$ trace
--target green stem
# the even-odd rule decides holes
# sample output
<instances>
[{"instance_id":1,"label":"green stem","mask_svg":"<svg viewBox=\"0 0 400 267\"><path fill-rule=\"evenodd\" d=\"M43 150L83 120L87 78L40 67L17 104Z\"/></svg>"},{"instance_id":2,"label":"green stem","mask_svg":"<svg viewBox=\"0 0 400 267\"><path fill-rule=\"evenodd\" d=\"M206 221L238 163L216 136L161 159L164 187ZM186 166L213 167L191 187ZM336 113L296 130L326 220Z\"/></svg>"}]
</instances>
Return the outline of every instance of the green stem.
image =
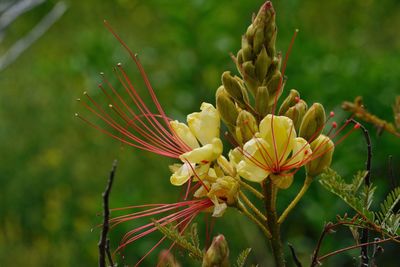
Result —
<instances>
[{"instance_id":1,"label":"green stem","mask_svg":"<svg viewBox=\"0 0 400 267\"><path fill-rule=\"evenodd\" d=\"M263 232L265 236L269 239L271 239L271 234L268 229L264 226L264 224L259 221L255 216L250 213L244 205L240 202L238 202L237 207L242 213L252 221L258 225Z\"/></svg>"},{"instance_id":2,"label":"green stem","mask_svg":"<svg viewBox=\"0 0 400 267\"><path fill-rule=\"evenodd\" d=\"M278 224L282 224L288 215L297 204L307 191L313 180L313 177L307 175L305 180L303 186L297 195L288 206L279 218L278 223Z\"/></svg>"},{"instance_id":3,"label":"green stem","mask_svg":"<svg viewBox=\"0 0 400 267\"><path fill-rule=\"evenodd\" d=\"M264 195L261 193L256 189L245 182L241 180L239 180L239 184L252 193L258 198L260 199L264 199Z\"/></svg>"},{"instance_id":4,"label":"green stem","mask_svg":"<svg viewBox=\"0 0 400 267\"><path fill-rule=\"evenodd\" d=\"M260 219L265 222L267 221L267 219L263 213L252 203L242 191L239 191L239 195L240 197L243 201L259 218Z\"/></svg>"},{"instance_id":5,"label":"green stem","mask_svg":"<svg viewBox=\"0 0 400 267\"><path fill-rule=\"evenodd\" d=\"M265 200L265 204L267 219L267 225L272 237L271 236L270 243L272 248L272 252L274 257L275 263L277 267L285 267L285 262L282 244L280 236L280 226L277 222L278 218L276 210L276 203L277 189L271 181L267 181L270 179L266 179L263 184Z\"/></svg>"}]
</instances>

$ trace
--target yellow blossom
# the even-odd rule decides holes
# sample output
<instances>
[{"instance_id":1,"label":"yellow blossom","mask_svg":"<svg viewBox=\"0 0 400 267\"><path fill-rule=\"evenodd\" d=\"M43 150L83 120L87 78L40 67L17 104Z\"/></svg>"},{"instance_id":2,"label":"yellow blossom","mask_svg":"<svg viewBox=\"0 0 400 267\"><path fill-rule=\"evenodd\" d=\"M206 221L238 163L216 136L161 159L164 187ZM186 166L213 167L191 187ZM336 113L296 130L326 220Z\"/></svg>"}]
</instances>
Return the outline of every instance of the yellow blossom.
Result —
<instances>
[{"instance_id":1,"label":"yellow blossom","mask_svg":"<svg viewBox=\"0 0 400 267\"><path fill-rule=\"evenodd\" d=\"M170 124L174 132L180 139L183 142L193 150L182 154L178 157L182 160L183 164L176 170L175 170L170 179L171 183L178 186L185 183L193 176L198 176L198 169L201 165L205 167L204 171L208 170L209 166L209 163L217 159L222 153L223 147L222 142L219 137L220 125L220 117L218 111L210 103L201 103L200 112L191 113L187 117L187 125L177 121L171 121Z\"/></svg>"},{"instance_id":2,"label":"yellow blossom","mask_svg":"<svg viewBox=\"0 0 400 267\"><path fill-rule=\"evenodd\" d=\"M280 188L286 188L291 185L293 178L294 171L304 165L310 158L312 152L310 146L306 140L300 137L297 137L292 120L284 116L277 116L269 114L260 122L259 131L255 136L244 145L243 150L243 158L237 166L237 170L240 176L250 181L256 182L260 182L269 177L274 184Z\"/></svg>"}]
</instances>

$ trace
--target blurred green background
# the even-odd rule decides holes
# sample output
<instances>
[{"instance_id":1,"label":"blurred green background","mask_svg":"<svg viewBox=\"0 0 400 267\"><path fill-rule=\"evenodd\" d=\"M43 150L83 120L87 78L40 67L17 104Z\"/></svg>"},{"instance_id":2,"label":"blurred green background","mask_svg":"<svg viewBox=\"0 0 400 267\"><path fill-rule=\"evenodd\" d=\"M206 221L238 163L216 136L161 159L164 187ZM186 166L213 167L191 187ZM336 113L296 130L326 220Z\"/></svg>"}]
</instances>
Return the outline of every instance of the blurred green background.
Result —
<instances>
[{"instance_id":1,"label":"blurred green background","mask_svg":"<svg viewBox=\"0 0 400 267\"><path fill-rule=\"evenodd\" d=\"M180 190L170 186L168 165L174 161L124 146L75 119L74 112L86 113L75 100L86 90L96 96L100 70L112 77L112 67L119 62L131 62L126 53L103 25L103 18L107 20L133 50L137 51L164 108L170 116L182 120L190 112L197 111L202 101L214 102L214 93L220 82L220 75L226 70L236 71L228 53L239 50L241 36L250 22L252 12L256 12L263 1L159 0L136 1L132 0L106 1L67 1L68 9L62 18L0 75L0 266L97 266L97 253L98 229L90 230L100 222L101 198L112 162L115 158L120 160L111 199L111 207L176 201ZM328 110L336 110L339 122L347 115L340 111L340 103L361 94L369 110L388 120L392 120L392 106L395 95L400 93L400 39L398 30L400 26L400 2L396 0L355 0L317 1L286 0L273 2L277 12L278 36L277 48L285 52L296 27L300 31L289 60L286 74L289 78L286 89L297 88L308 103L322 102ZM335 216L349 211L342 202L315 183L283 229L283 239L293 244L303 262L308 263L318 237L326 221L335 220ZM214 234L225 233L230 245L232 261L243 248L253 247L249 262L272 267L272 259L258 229L234 211L228 211L224 218L216 220ZM378 196L386 194L391 182L388 176L388 157L392 154L395 177L400 177L400 140L386 133L379 137L372 125L367 125L373 140L373 182L379 185ZM366 148L362 134L358 131L337 147L333 167L348 179L358 170L363 168L366 155ZM19 18L7 29L5 38L0 47L0 53L4 53L11 45L28 31L53 7L56 1L48 1ZM154 244L158 235L132 244L125 252L126 259L118 262L131 265ZM327 238L322 249L323 253L353 244L349 230L341 229L338 233ZM398 266L399 246L384 244L385 252L378 260L379 266ZM356 250L327 260L323 266L352 266L360 252ZM112 232L112 247L116 247L123 233L143 222L122 225ZM289 202L303 181L300 175L292 188L281 194L280 203L282 207ZM151 266L156 263L156 251L143 266ZM190 259L183 266L196 266ZM199 218L200 228L204 229L203 219ZM128 71L137 72L133 67ZM289 257L289 266L293 265Z\"/></svg>"}]
</instances>

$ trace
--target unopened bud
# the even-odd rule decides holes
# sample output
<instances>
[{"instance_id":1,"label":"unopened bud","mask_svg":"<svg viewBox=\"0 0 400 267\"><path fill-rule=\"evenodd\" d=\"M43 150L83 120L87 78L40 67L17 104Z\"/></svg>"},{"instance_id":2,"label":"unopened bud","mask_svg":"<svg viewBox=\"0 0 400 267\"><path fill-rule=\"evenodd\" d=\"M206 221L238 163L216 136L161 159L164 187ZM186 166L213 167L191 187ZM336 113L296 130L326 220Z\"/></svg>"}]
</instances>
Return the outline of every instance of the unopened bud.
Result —
<instances>
[{"instance_id":1,"label":"unopened bud","mask_svg":"<svg viewBox=\"0 0 400 267\"><path fill-rule=\"evenodd\" d=\"M300 95L297 90L293 89L291 89L289 94L285 99L281 105L279 110L278 115L283 115L287 112L289 108L295 105L300 97Z\"/></svg>"},{"instance_id":2,"label":"unopened bud","mask_svg":"<svg viewBox=\"0 0 400 267\"><path fill-rule=\"evenodd\" d=\"M283 79L281 74L278 70L271 78L267 85L268 91L269 91L270 101L270 105L272 105L275 100L276 96L277 93L278 95L278 99L283 90Z\"/></svg>"},{"instance_id":3,"label":"unopened bud","mask_svg":"<svg viewBox=\"0 0 400 267\"><path fill-rule=\"evenodd\" d=\"M268 57L265 47L263 46L260 53L258 55L255 63L255 67L257 79L261 82L265 79L268 72L268 69L271 63L271 59L272 58Z\"/></svg>"},{"instance_id":4,"label":"unopened bud","mask_svg":"<svg viewBox=\"0 0 400 267\"><path fill-rule=\"evenodd\" d=\"M305 139L310 143L319 136L323 129L325 124L326 119L325 114L324 108L321 104L317 103L314 103L308 110L304 116L301 125L300 124L299 136L304 138Z\"/></svg>"},{"instance_id":5,"label":"unopened bud","mask_svg":"<svg viewBox=\"0 0 400 267\"><path fill-rule=\"evenodd\" d=\"M261 117L265 117L269 112L269 97L268 88L265 86L261 86L259 87L258 87L255 99L255 108L257 112Z\"/></svg>"},{"instance_id":6,"label":"unopened bud","mask_svg":"<svg viewBox=\"0 0 400 267\"><path fill-rule=\"evenodd\" d=\"M248 40L244 37L242 37L242 49L243 61L252 61L254 56L251 45L249 44Z\"/></svg>"},{"instance_id":7,"label":"unopened bud","mask_svg":"<svg viewBox=\"0 0 400 267\"><path fill-rule=\"evenodd\" d=\"M312 151L312 155L313 159L308 163L306 165L306 171L308 176L315 177L322 173L325 169L329 167L331 163L334 150L334 144L330 138L322 134L317 138L310 144Z\"/></svg>"},{"instance_id":8,"label":"unopened bud","mask_svg":"<svg viewBox=\"0 0 400 267\"><path fill-rule=\"evenodd\" d=\"M293 106L288 109L284 115L292 119L296 132L298 132L302 121L305 114L307 110L307 105L305 101L301 100Z\"/></svg>"},{"instance_id":9,"label":"unopened bud","mask_svg":"<svg viewBox=\"0 0 400 267\"><path fill-rule=\"evenodd\" d=\"M258 130L258 126L256 120L252 114L247 111L243 110L239 112L239 113L236 124L236 136L238 141L243 144L250 140Z\"/></svg>"},{"instance_id":10,"label":"unopened bud","mask_svg":"<svg viewBox=\"0 0 400 267\"><path fill-rule=\"evenodd\" d=\"M248 104L248 97L246 89L244 87L240 78L231 76L230 72L229 71L225 71L222 76L222 82L224 87L226 91L232 98L236 100L239 105L243 107L247 102Z\"/></svg>"},{"instance_id":11,"label":"unopened bud","mask_svg":"<svg viewBox=\"0 0 400 267\"><path fill-rule=\"evenodd\" d=\"M162 267L179 267L181 266L176 260L172 254L169 250L162 250L159 255L159 266Z\"/></svg>"},{"instance_id":12,"label":"unopened bud","mask_svg":"<svg viewBox=\"0 0 400 267\"><path fill-rule=\"evenodd\" d=\"M214 237L213 241L211 245L205 254L203 258L203 260L202 267L228 267L229 265L229 248L226 240L224 236L223 235L219 235L215 237Z\"/></svg>"},{"instance_id":13,"label":"unopened bud","mask_svg":"<svg viewBox=\"0 0 400 267\"><path fill-rule=\"evenodd\" d=\"M247 61L242 64L243 76L244 79L246 83L247 87L253 94L254 95L256 94L256 90L258 86L258 83L257 78L255 72L255 67L252 61Z\"/></svg>"},{"instance_id":14,"label":"unopened bud","mask_svg":"<svg viewBox=\"0 0 400 267\"><path fill-rule=\"evenodd\" d=\"M258 27L260 28L257 28L254 35L253 46L253 53L257 55L261 50L263 46L264 42L264 28Z\"/></svg>"},{"instance_id":15,"label":"unopened bud","mask_svg":"<svg viewBox=\"0 0 400 267\"><path fill-rule=\"evenodd\" d=\"M217 91L216 94L216 104L217 110L218 110L222 120L223 120L225 124L227 124L228 128L233 128L236 124L237 119L238 115L238 112L236 107L235 104L226 91L224 87L225 86L220 86Z\"/></svg>"}]
</instances>

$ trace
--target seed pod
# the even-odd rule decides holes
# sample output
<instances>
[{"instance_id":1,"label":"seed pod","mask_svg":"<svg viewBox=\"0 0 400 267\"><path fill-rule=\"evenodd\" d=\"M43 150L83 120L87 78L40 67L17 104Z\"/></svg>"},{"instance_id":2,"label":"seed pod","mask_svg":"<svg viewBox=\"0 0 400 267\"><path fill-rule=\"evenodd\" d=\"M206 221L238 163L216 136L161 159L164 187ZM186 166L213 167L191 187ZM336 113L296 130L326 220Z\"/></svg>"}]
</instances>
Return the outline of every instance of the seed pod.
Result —
<instances>
[{"instance_id":1,"label":"seed pod","mask_svg":"<svg viewBox=\"0 0 400 267\"><path fill-rule=\"evenodd\" d=\"M290 107L294 106L298 101L300 97L300 95L297 90L293 89L291 89L289 94L286 98L281 105L279 110L278 115L282 115L286 113Z\"/></svg>"},{"instance_id":2,"label":"seed pod","mask_svg":"<svg viewBox=\"0 0 400 267\"><path fill-rule=\"evenodd\" d=\"M230 129L234 127L236 125L236 121L238 116L238 112L234 102L233 101L229 96L224 87L225 86L220 86L217 91L216 94L216 106L223 121Z\"/></svg>"},{"instance_id":3,"label":"seed pod","mask_svg":"<svg viewBox=\"0 0 400 267\"><path fill-rule=\"evenodd\" d=\"M236 124L236 136L238 141L242 144L243 144L250 140L258 130L258 127L257 122L253 115L247 111L243 110L239 112L239 113Z\"/></svg>"},{"instance_id":4,"label":"seed pod","mask_svg":"<svg viewBox=\"0 0 400 267\"><path fill-rule=\"evenodd\" d=\"M203 258L202 267L213 267L217 266L222 267L228 267L229 265L229 248L226 240L224 236L223 235L219 235L215 237L214 237L213 241L211 245L205 254Z\"/></svg>"},{"instance_id":5,"label":"seed pod","mask_svg":"<svg viewBox=\"0 0 400 267\"><path fill-rule=\"evenodd\" d=\"M304 116L299 130L299 136L304 138L305 139L310 143L318 137L322 131L324 127L326 118L324 108L320 103L314 103L308 110Z\"/></svg>"},{"instance_id":6,"label":"seed pod","mask_svg":"<svg viewBox=\"0 0 400 267\"><path fill-rule=\"evenodd\" d=\"M325 169L329 167L331 163L334 150L334 144L330 138L322 134L317 138L310 144L312 151L312 156L313 160L306 164L306 170L308 176L315 177L322 173Z\"/></svg>"},{"instance_id":7,"label":"seed pod","mask_svg":"<svg viewBox=\"0 0 400 267\"><path fill-rule=\"evenodd\" d=\"M257 112L261 117L265 117L269 112L270 111L269 106L269 97L268 88L265 86L261 86L259 87L258 87L255 99L255 108Z\"/></svg>"},{"instance_id":8,"label":"seed pod","mask_svg":"<svg viewBox=\"0 0 400 267\"><path fill-rule=\"evenodd\" d=\"M284 115L292 119L296 132L298 132L302 121L305 114L307 110L307 105L305 101L301 100L293 106L288 109Z\"/></svg>"}]
</instances>

